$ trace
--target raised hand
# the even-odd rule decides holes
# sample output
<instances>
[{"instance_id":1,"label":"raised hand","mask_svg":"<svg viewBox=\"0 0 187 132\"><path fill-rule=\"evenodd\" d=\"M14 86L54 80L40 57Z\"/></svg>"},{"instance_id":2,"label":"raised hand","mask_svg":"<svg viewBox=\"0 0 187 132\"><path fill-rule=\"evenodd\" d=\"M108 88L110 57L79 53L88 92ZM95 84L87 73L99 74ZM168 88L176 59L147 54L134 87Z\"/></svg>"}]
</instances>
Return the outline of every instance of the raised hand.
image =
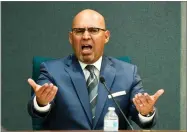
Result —
<instances>
[{"instance_id":1,"label":"raised hand","mask_svg":"<svg viewBox=\"0 0 187 132\"><path fill-rule=\"evenodd\" d=\"M40 106L44 106L51 102L54 98L57 92L58 88L51 83L49 84L46 83L42 86L35 83L35 81L30 78L29 77L28 82L33 89L35 93L37 102Z\"/></svg>"},{"instance_id":2,"label":"raised hand","mask_svg":"<svg viewBox=\"0 0 187 132\"><path fill-rule=\"evenodd\" d=\"M139 112L141 115L148 115L149 113L154 111L154 106L159 97L165 92L163 91L165 90L162 89L158 90L154 95L150 95L147 93L143 93L145 94L140 93L136 94L134 98L133 97L133 102L136 107L136 108Z\"/></svg>"}]
</instances>

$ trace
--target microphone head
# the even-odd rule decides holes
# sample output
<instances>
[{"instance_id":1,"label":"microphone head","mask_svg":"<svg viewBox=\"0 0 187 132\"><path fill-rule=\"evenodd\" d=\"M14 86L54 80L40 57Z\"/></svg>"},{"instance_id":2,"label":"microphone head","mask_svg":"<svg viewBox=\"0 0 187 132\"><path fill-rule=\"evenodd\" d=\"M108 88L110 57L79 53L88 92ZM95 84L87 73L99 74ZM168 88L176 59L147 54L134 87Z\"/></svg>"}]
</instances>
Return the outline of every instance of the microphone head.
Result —
<instances>
[{"instance_id":1,"label":"microphone head","mask_svg":"<svg viewBox=\"0 0 187 132\"><path fill-rule=\"evenodd\" d=\"M105 81L104 77L100 76L100 81L101 83L105 83Z\"/></svg>"}]
</instances>

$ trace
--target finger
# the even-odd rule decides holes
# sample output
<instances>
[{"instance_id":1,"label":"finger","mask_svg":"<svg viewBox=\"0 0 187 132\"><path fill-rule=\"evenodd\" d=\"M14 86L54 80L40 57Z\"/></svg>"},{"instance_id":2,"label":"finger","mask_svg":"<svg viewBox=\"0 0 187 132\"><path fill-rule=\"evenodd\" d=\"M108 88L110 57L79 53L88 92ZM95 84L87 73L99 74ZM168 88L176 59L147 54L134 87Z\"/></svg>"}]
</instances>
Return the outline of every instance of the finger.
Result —
<instances>
[{"instance_id":1,"label":"finger","mask_svg":"<svg viewBox=\"0 0 187 132\"><path fill-rule=\"evenodd\" d=\"M134 99L134 103L138 112L141 113L143 106L142 104L138 103L138 100Z\"/></svg>"},{"instance_id":2,"label":"finger","mask_svg":"<svg viewBox=\"0 0 187 132\"><path fill-rule=\"evenodd\" d=\"M138 93L137 98L140 100L142 97L143 96L142 93Z\"/></svg>"},{"instance_id":3,"label":"finger","mask_svg":"<svg viewBox=\"0 0 187 132\"><path fill-rule=\"evenodd\" d=\"M28 81L28 82L33 89L35 91L36 91L37 85L33 79L29 78Z\"/></svg>"},{"instance_id":4,"label":"finger","mask_svg":"<svg viewBox=\"0 0 187 132\"><path fill-rule=\"evenodd\" d=\"M145 95L141 95L139 98L141 102L143 105L143 106L147 106L148 104L148 102Z\"/></svg>"},{"instance_id":5,"label":"finger","mask_svg":"<svg viewBox=\"0 0 187 132\"><path fill-rule=\"evenodd\" d=\"M140 99L140 98L142 94L140 93L139 93L135 95L135 99Z\"/></svg>"},{"instance_id":6,"label":"finger","mask_svg":"<svg viewBox=\"0 0 187 132\"><path fill-rule=\"evenodd\" d=\"M144 94L148 103L148 104L152 104L154 100L153 100L149 94L146 93Z\"/></svg>"},{"instance_id":7,"label":"finger","mask_svg":"<svg viewBox=\"0 0 187 132\"><path fill-rule=\"evenodd\" d=\"M164 92L164 90L162 89L158 90L153 96L155 100L156 101Z\"/></svg>"},{"instance_id":8,"label":"finger","mask_svg":"<svg viewBox=\"0 0 187 132\"><path fill-rule=\"evenodd\" d=\"M54 91L50 91L50 94L49 92L46 98L48 102L51 102L54 98L54 94L55 92Z\"/></svg>"},{"instance_id":9,"label":"finger","mask_svg":"<svg viewBox=\"0 0 187 132\"><path fill-rule=\"evenodd\" d=\"M136 97L134 99L136 103L139 108L143 106L143 105L140 100L139 97L140 95L141 97L140 93L138 96L138 94L134 96Z\"/></svg>"},{"instance_id":10,"label":"finger","mask_svg":"<svg viewBox=\"0 0 187 132\"><path fill-rule=\"evenodd\" d=\"M50 103L54 98L57 92L57 87L55 86L53 86L53 90L48 94L47 98Z\"/></svg>"},{"instance_id":11,"label":"finger","mask_svg":"<svg viewBox=\"0 0 187 132\"><path fill-rule=\"evenodd\" d=\"M50 95L49 93L47 98L49 103L50 102L54 99L54 98L57 92L57 88L58 87L54 86L52 92L51 90Z\"/></svg>"},{"instance_id":12,"label":"finger","mask_svg":"<svg viewBox=\"0 0 187 132\"><path fill-rule=\"evenodd\" d=\"M139 94L135 95L135 99L136 103L141 104L140 100L139 99L139 95L137 95Z\"/></svg>"},{"instance_id":13,"label":"finger","mask_svg":"<svg viewBox=\"0 0 187 132\"><path fill-rule=\"evenodd\" d=\"M135 97L134 99L133 97L133 102L135 106L138 111L140 110L140 107L136 101Z\"/></svg>"},{"instance_id":14,"label":"finger","mask_svg":"<svg viewBox=\"0 0 187 132\"><path fill-rule=\"evenodd\" d=\"M38 97L42 97L44 91L48 86L48 84L46 82L44 85L39 88L36 92L36 94Z\"/></svg>"},{"instance_id":15,"label":"finger","mask_svg":"<svg viewBox=\"0 0 187 132\"><path fill-rule=\"evenodd\" d=\"M44 86L46 87L45 88L41 94L41 97L46 100L46 98L48 94L48 92L49 94L52 89L53 84L48 84Z\"/></svg>"},{"instance_id":16,"label":"finger","mask_svg":"<svg viewBox=\"0 0 187 132\"><path fill-rule=\"evenodd\" d=\"M48 96L52 93L53 93L54 89L53 90L54 85L52 83L48 85L50 86L47 88L45 95L44 93L44 97L48 100Z\"/></svg>"},{"instance_id":17,"label":"finger","mask_svg":"<svg viewBox=\"0 0 187 132\"><path fill-rule=\"evenodd\" d=\"M142 101L143 100L143 96L142 93L137 93L139 94L135 97L137 97L136 100L136 101L141 108L143 105L144 105Z\"/></svg>"}]
</instances>

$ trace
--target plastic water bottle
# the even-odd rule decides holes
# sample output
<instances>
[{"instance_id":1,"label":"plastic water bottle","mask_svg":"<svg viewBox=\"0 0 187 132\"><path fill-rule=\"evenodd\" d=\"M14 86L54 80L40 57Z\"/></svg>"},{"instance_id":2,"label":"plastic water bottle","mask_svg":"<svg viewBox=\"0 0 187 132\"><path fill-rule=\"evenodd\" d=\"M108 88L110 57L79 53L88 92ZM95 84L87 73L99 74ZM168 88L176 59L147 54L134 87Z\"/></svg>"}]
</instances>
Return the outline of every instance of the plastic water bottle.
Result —
<instances>
[{"instance_id":1,"label":"plastic water bottle","mask_svg":"<svg viewBox=\"0 0 187 132\"><path fill-rule=\"evenodd\" d=\"M105 116L104 119L104 131L118 131L119 125L119 120L117 114L115 112L115 108L114 107L110 107L109 106L108 111Z\"/></svg>"}]
</instances>

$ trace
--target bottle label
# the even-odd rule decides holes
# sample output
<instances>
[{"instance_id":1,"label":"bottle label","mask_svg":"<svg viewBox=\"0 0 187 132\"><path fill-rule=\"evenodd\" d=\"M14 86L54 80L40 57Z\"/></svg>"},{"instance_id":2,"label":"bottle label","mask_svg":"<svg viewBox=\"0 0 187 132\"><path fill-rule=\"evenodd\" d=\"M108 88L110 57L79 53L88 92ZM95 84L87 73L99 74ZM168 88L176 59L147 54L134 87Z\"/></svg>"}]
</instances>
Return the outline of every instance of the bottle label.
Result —
<instances>
[{"instance_id":1,"label":"bottle label","mask_svg":"<svg viewBox=\"0 0 187 132\"><path fill-rule=\"evenodd\" d=\"M105 120L104 123L104 131L118 131L118 120Z\"/></svg>"}]
</instances>

